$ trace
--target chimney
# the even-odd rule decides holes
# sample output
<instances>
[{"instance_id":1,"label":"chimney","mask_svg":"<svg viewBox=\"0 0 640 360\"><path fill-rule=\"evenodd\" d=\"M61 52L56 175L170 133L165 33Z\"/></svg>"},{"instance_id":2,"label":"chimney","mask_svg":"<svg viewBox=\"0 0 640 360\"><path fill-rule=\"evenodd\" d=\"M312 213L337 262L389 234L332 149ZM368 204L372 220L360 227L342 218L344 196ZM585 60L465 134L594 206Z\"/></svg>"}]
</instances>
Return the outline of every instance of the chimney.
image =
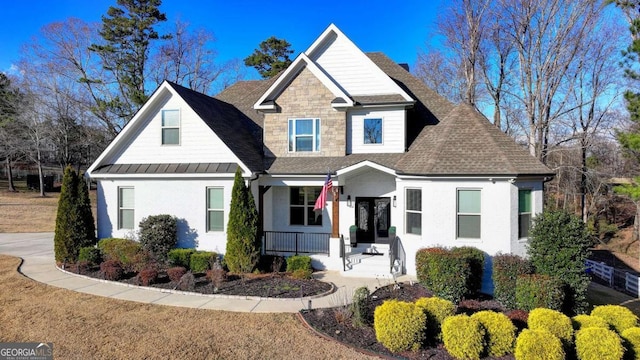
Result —
<instances>
[{"instance_id":1,"label":"chimney","mask_svg":"<svg viewBox=\"0 0 640 360\"><path fill-rule=\"evenodd\" d=\"M408 63L398 63L399 67L400 66L408 72L410 71L409 68L409 67Z\"/></svg>"}]
</instances>

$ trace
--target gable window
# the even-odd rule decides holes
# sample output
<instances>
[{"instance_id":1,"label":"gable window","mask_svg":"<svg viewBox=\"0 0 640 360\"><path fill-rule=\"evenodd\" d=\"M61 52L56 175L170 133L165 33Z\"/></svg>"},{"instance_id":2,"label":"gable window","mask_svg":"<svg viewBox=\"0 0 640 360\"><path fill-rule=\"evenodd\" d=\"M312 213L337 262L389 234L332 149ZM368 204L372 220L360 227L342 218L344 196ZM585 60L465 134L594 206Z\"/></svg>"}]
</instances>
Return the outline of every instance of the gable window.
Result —
<instances>
[{"instance_id":1,"label":"gable window","mask_svg":"<svg viewBox=\"0 0 640 360\"><path fill-rule=\"evenodd\" d=\"M162 110L162 145L180 145L180 121L179 110Z\"/></svg>"},{"instance_id":2,"label":"gable window","mask_svg":"<svg viewBox=\"0 0 640 360\"><path fill-rule=\"evenodd\" d=\"M481 190L459 189L457 192L457 238L468 238L479 239L481 236Z\"/></svg>"},{"instance_id":3,"label":"gable window","mask_svg":"<svg viewBox=\"0 0 640 360\"><path fill-rule=\"evenodd\" d=\"M364 144L382 144L382 118L373 118L371 119L364 119Z\"/></svg>"},{"instance_id":4,"label":"gable window","mask_svg":"<svg viewBox=\"0 0 640 360\"><path fill-rule=\"evenodd\" d=\"M207 189L207 232L218 231L224 231L224 203L223 188L213 187Z\"/></svg>"},{"instance_id":5,"label":"gable window","mask_svg":"<svg viewBox=\"0 0 640 360\"><path fill-rule=\"evenodd\" d=\"M320 151L320 119L289 119L288 125L289 145L289 152L315 152Z\"/></svg>"},{"instance_id":6,"label":"gable window","mask_svg":"<svg viewBox=\"0 0 640 360\"><path fill-rule=\"evenodd\" d=\"M313 210L316 200L320 194L322 187L290 187L290 225L301 225L306 226L313 225L322 226L322 215L315 212Z\"/></svg>"},{"instance_id":7,"label":"gable window","mask_svg":"<svg viewBox=\"0 0 640 360\"><path fill-rule=\"evenodd\" d=\"M134 187L118 187L118 229L134 229Z\"/></svg>"},{"instance_id":8,"label":"gable window","mask_svg":"<svg viewBox=\"0 0 640 360\"><path fill-rule=\"evenodd\" d=\"M518 208L519 206L518 215L518 237L522 239L523 238L528 238L532 215L532 191L529 189L524 189L518 191Z\"/></svg>"},{"instance_id":9,"label":"gable window","mask_svg":"<svg viewBox=\"0 0 640 360\"><path fill-rule=\"evenodd\" d=\"M406 194L405 199L406 206L405 215L406 233L421 235L422 201L422 189L406 189Z\"/></svg>"}]
</instances>

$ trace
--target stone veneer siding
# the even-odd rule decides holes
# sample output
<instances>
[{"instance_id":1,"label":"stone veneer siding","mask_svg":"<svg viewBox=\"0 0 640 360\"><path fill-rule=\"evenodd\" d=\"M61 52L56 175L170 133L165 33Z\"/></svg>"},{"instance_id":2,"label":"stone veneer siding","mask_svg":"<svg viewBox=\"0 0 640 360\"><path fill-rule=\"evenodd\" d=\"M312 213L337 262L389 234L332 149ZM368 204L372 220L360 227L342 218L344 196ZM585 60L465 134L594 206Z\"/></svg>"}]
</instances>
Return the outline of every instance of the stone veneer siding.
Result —
<instances>
[{"instance_id":1,"label":"stone veneer siding","mask_svg":"<svg viewBox=\"0 0 640 360\"><path fill-rule=\"evenodd\" d=\"M331 102L335 97L306 67L292 81L276 100L276 104L281 108L277 113L265 113L264 124L264 140L265 152L266 156L289 157L312 156L344 156L346 152L346 112L333 110ZM288 152L288 120L295 118L320 118L321 145L319 152Z\"/></svg>"}]
</instances>

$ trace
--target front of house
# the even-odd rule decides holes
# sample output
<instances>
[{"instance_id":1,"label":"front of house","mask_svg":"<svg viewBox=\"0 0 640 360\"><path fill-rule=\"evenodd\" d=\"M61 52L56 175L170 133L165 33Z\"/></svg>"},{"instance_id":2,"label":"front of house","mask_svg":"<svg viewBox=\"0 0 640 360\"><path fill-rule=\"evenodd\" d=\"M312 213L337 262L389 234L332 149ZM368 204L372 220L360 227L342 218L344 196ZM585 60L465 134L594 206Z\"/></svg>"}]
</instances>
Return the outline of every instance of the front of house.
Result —
<instances>
[{"instance_id":1,"label":"front of house","mask_svg":"<svg viewBox=\"0 0 640 360\"><path fill-rule=\"evenodd\" d=\"M451 104L381 53L363 53L333 24L281 74L271 80L239 82L213 98L165 81L87 172L98 182L98 237L131 236L144 216L167 213L179 218L179 245L225 253L226 231L234 172L239 166L254 195L260 216L264 248L271 253L311 253L315 266L345 271L345 275L382 276L391 272L415 274L415 251L428 246L475 246L490 255L500 252L524 255L530 218L542 210L543 183L554 175L472 107ZM333 184L321 214L313 209L329 173Z\"/></svg>"}]
</instances>

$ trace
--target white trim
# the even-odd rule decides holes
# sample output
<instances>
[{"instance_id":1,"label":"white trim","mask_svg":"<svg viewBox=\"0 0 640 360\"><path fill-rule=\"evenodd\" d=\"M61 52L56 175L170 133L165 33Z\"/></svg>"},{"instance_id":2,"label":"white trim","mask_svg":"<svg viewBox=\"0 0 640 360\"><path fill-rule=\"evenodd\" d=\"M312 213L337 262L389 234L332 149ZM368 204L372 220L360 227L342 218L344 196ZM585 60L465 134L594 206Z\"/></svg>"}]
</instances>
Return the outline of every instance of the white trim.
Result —
<instances>
[{"instance_id":1,"label":"white trim","mask_svg":"<svg viewBox=\"0 0 640 360\"><path fill-rule=\"evenodd\" d=\"M182 113L180 109L160 109L161 120L160 118L161 129L160 146L181 146L182 124ZM167 144L163 143L164 137L163 131L166 129L178 129L178 144ZM177 110L178 116L178 126L170 126L164 125L165 116L164 118L165 112L172 112Z\"/></svg>"},{"instance_id":2,"label":"white trim","mask_svg":"<svg viewBox=\"0 0 640 360\"><path fill-rule=\"evenodd\" d=\"M480 241L482 238L482 228L483 230L482 221L482 210L483 206L482 195L483 193L482 188L468 187L457 187L455 192L456 196L456 202L455 209L456 207L455 218L455 239L465 241L465 240L474 241ZM459 197L460 191L478 191L480 196L480 208L478 213L465 213L459 211ZM460 237L458 233L459 233L459 219L458 221L460 215L467 216L478 216L480 220L479 224L480 228L479 236L471 238L469 237Z\"/></svg>"},{"instance_id":3,"label":"white trim","mask_svg":"<svg viewBox=\"0 0 640 360\"><path fill-rule=\"evenodd\" d=\"M206 215L205 224L205 233L219 233L225 231L225 215L224 196L224 192L225 188L222 186L207 186L205 192L205 217ZM217 189L222 191L223 203L221 208L210 208L209 199L209 189ZM218 230L210 230L210 222L209 213L210 211L222 212L223 219L222 224L222 229Z\"/></svg>"},{"instance_id":4,"label":"white trim","mask_svg":"<svg viewBox=\"0 0 640 360\"><path fill-rule=\"evenodd\" d=\"M384 117L380 116L381 117L365 117L367 116L363 117L363 136L362 140L363 142L363 146L368 147L383 146L384 144L385 125ZM380 122L380 142L368 143L364 140L366 140L366 124L367 120L379 120Z\"/></svg>"},{"instance_id":5,"label":"white trim","mask_svg":"<svg viewBox=\"0 0 640 360\"><path fill-rule=\"evenodd\" d=\"M391 168L378 164L368 160L365 160L358 163L344 168L337 171L336 174L338 176L342 176L348 174L348 173L359 169L365 167L369 167L388 174L395 176L397 175L395 170Z\"/></svg>"}]
</instances>

